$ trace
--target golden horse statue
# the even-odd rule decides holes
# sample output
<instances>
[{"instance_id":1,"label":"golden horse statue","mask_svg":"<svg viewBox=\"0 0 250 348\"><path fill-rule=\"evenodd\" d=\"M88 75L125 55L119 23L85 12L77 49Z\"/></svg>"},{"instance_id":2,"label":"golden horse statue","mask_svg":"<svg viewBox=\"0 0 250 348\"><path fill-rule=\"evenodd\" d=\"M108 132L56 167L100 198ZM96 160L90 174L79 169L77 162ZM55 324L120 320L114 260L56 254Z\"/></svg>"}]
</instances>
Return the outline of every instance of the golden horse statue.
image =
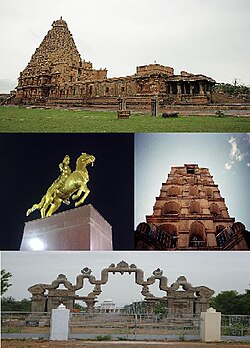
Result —
<instances>
[{"instance_id":1,"label":"golden horse statue","mask_svg":"<svg viewBox=\"0 0 250 348\"><path fill-rule=\"evenodd\" d=\"M63 201L66 204L70 204L69 198L71 198L74 200L80 199L75 203L75 207L77 207L83 203L88 195L90 191L87 186L88 180L89 182L89 177L87 169L87 165L92 164L93 167L95 161L95 157L86 153L82 153L79 157L76 162L76 167L75 171L71 172L69 165L70 159L68 155L65 156L62 163L59 164L59 168L61 172L61 174L52 184L48 189L46 193L42 198L40 202L35 204L29 209L27 210L26 215L27 216L35 210L39 209L42 217L47 217L52 215L61 205ZM83 192L85 194L80 198L80 197Z\"/></svg>"}]
</instances>

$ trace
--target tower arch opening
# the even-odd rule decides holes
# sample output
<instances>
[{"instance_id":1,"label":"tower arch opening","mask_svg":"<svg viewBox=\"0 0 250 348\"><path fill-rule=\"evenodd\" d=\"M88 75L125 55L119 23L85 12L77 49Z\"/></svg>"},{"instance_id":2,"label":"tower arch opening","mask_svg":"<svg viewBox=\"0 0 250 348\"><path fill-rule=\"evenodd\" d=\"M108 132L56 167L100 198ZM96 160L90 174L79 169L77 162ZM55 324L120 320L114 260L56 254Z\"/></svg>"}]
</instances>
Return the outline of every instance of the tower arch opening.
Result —
<instances>
[{"instance_id":1,"label":"tower arch opening","mask_svg":"<svg viewBox=\"0 0 250 348\"><path fill-rule=\"evenodd\" d=\"M218 205L214 203L212 203L209 209L212 216L216 218L216 217L220 217L221 215L221 211Z\"/></svg>"},{"instance_id":2,"label":"tower arch opening","mask_svg":"<svg viewBox=\"0 0 250 348\"><path fill-rule=\"evenodd\" d=\"M198 247L205 246L206 238L205 229L204 225L200 222L198 221L196 221L191 223L189 233L189 247Z\"/></svg>"},{"instance_id":3,"label":"tower arch opening","mask_svg":"<svg viewBox=\"0 0 250 348\"><path fill-rule=\"evenodd\" d=\"M175 225L171 224L164 224L160 226L159 225L159 230L160 230L164 233L165 237L165 246L168 248L175 248L177 247L178 237L177 228Z\"/></svg>"},{"instance_id":4,"label":"tower arch opening","mask_svg":"<svg viewBox=\"0 0 250 348\"><path fill-rule=\"evenodd\" d=\"M177 202L171 201L166 203L165 203L162 208L162 215L172 215L170 214L178 215L180 212L180 206Z\"/></svg>"},{"instance_id":5,"label":"tower arch opening","mask_svg":"<svg viewBox=\"0 0 250 348\"><path fill-rule=\"evenodd\" d=\"M181 193L181 192L180 188L176 187L177 186L173 186L169 188L167 192L168 196L174 197L180 195Z\"/></svg>"}]
</instances>

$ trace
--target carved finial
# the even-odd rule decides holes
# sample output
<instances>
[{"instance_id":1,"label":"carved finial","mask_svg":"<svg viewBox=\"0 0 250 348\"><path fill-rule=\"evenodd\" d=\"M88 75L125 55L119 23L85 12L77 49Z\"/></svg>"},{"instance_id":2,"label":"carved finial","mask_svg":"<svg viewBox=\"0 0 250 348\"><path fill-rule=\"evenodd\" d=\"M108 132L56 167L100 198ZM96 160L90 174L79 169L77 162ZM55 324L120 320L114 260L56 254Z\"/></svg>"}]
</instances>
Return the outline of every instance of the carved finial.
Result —
<instances>
[{"instance_id":1,"label":"carved finial","mask_svg":"<svg viewBox=\"0 0 250 348\"><path fill-rule=\"evenodd\" d=\"M134 264L132 264L131 263L130 268L136 269L138 267Z\"/></svg>"},{"instance_id":2,"label":"carved finial","mask_svg":"<svg viewBox=\"0 0 250 348\"><path fill-rule=\"evenodd\" d=\"M178 276L177 282L187 282L187 280L185 276L180 276L179 278Z\"/></svg>"},{"instance_id":3,"label":"carved finial","mask_svg":"<svg viewBox=\"0 0 250 348\"><path fill-rule=\"evenodd\" d=\"M128 263L124 262L126 261L122 261L118 263L117 266L117 267L124 268L128 268L129 267Z\"/></svg>"},{"instance_id":4,"label":"carved finial","mask_svg":"<svg viewBox=\"0 0 250 348\"><path fill-rule=\"evenodd\" d=\"M86 267L80 271L82 272L80 273L85 274L91 274L92 270L87 267Z\"/></svg>"},{"instance_id":5,"label":"carved finial","mask_svg":"<svg viewBox=\"0 0 250 348\"><path fill-rule=\"evenodd\" d=\"M154 270L153 273L154 276L162 276L163 272L159 267L158 269Z\"/></svg>"},{"instance_id":6,"label":"carved finial","mask_svg":"<svg viewBox=\"0 0 250 348\"><path fill-rule=\"evenodd\" d=\"M57 280L63 280L61 279L66 280L67 280L66 276L63 274L59 274L57 278Z\"/></svg>"}]
</instances>

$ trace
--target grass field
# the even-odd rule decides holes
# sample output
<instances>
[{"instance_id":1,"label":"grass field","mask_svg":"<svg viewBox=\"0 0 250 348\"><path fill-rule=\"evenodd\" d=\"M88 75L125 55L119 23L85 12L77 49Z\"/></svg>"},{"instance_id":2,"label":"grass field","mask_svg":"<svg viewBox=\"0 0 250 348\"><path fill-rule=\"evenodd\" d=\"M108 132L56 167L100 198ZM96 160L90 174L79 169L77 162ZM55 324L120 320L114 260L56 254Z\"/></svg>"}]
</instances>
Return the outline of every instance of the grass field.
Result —
<instances>
[{"instance_id":1,"label":"grass field","mask_svg":"<svg viewBox=\"0 0 250 348\"><path fill-rule=\"evenodd\" d=\"M147 115L132 113L129 119L117 119L116 111L94 111L51 109L30 109L19 107L0 107L0 132L60 132L85 132L89 133L94 132L98 132L102 133L109 132L195 132L250 132L250 117L234 117L226 116L222 117L214 116L180 116L177 118L170 118L154 117Z\"/></svg>"}]
</instances>

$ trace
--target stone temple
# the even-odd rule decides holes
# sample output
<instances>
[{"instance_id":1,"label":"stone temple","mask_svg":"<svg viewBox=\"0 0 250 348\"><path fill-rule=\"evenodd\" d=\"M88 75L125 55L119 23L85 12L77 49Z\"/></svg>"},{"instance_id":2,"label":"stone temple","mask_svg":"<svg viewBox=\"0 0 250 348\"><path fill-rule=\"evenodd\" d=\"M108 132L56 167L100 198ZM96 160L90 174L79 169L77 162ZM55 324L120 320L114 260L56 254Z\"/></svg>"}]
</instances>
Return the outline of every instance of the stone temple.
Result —
<instances>
[{"instance_id":1,"label":"stone temple","mask_svg":"<svg viewBox=\"0 0 250 348\"><path fill-rule=\"evenodd\" d=\"M151 64L137 67L134 75L125 77L107 78L107 69L94 70L91 62L84 61L80 55L66 22L62 18L53 22L52 27L36 50L27 66L20 74L18 85L10 98L10 102L19 105L31 104L36 105L61 106L78 106L102 108L117 108L117 98L125 98L127 107L133 109L150 109L152 98L157 99L159 107L163 108L169 105L182 104L208 104L211 100L211 92L215 81L211 78L201 74L197 75L182 71L179 76L174 74L174 68L157 64Z\"/></svg>"},{"instance_id":2,"label":"stone temple","mask_svg":"<svg viewBox=\"0 0 250 348\"><path fill-rule=\"evenodd\" d=\"M135 248L139 250L246 250L250 249L250 234L241 222L235 222L234 218L230 217L224 200L221 196L218 186L214 182L208 168L201 168L196 164L184 164L184 166L172 167L167 179L166 183L163 183L158 197L153 208L153 214L146 216L146 221L139 224L135 233Z\"/></svg>"}]
</instances>

